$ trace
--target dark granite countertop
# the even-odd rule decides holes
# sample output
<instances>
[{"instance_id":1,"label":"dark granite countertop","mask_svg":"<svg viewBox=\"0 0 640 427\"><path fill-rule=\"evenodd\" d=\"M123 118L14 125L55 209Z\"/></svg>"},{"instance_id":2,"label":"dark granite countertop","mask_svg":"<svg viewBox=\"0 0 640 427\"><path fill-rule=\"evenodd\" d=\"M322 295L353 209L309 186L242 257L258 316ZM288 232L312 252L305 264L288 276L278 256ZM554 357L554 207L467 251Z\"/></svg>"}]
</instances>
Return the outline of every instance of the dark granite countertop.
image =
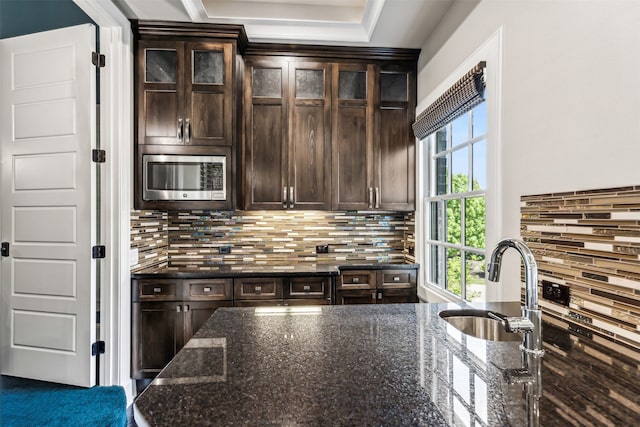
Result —
<instances>
[{"instance_id":1,"label":"dark granite countertop","mask_svg":"<svg viewBox=\"0 0 640 427\"><path fill-rule=\"evenodd\" d=\"M399 263L364 263L360 262L356 264L342 264L338 263L328 264L304 263L276 264L271 263L265 264L252 263L236 264L224 264L200 266L153 267L131 274L132 279L170 278L178 279L183 278L214 278L227 277L268 276L288 277L293 276L332 276L339 275L341 270L368 269L414 269L419 268L419 264Z\"/></svg>"},{"instance_id":2,"label":"dark granite countertop","mask_svg":"<svg viewBox=\"0 0 640 427\"><path fill-rule=\"evenodd\" d=\"M135 401L136 422L140 425L323 425L527 426L527 391L543 389L538 412L528 411L540 425L637 425L640 420L640 356L633 349L603 341L595 336L587 337L568 333L564 325L545 324L543 332L545 354L542 360L540 379L532 382L531 374L522 370L522 355L517 342L497 342L480 340L463 334L439 317L440 310L461 307L454 304L392 304L363 306L324 306L261 308L223 308L218 310ZM519 303L507 303L488 307L509 315L519 313Z\"/></svg>"}]
</instances>

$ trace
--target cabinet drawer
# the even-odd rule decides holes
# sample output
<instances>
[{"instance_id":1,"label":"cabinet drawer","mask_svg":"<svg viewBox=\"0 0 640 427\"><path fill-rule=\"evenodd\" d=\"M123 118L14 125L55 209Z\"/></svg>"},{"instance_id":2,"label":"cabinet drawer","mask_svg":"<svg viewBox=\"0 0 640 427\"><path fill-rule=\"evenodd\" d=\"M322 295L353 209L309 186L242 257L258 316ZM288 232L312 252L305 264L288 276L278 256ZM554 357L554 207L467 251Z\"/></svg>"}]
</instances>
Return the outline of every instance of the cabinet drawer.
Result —
<instances>
[{"instance_id":1,"label":"cabinet drawer","mask_svg":"<svg viewBox=\"0 0 640 427\"><path fill-rule=\"evenodd\" d=\"M342 272L337 288L340 289L376 289L376 278L375 271L357 270L347 271Z\"/></svg>"},{"instance_id":2,"label":"cabinet drawer","mask_svg":"<svg viewBox=\"0 0 640 427\"><path fill-rule=\"evenodd\" d=\"M380 272L381 278L380 282L383 288L391 288L395 287L404 288L411 287L415 286L416 282L416 275L415 270L384 270Z\"/></svg>"},{"instance_id":3,"label":"cabinet drawer","mask_svg":"<svg viewBox=\"0 0 640 427\"><path fill-rule=\"evenodd\" d=\"M180 280L139 280L134 282L134 297L141 301L171 301L179 299L180 285Z\"/></svg>"},{"instance_id":4,"label":"cabinet drawer","mask_svg":"<svg viewBox=\"0 0 640 427\"><path fill-rule=\"evenodd\" d=\"M220 279L216 280L184 280L185 294L186 299L195 300L232 300L233 296L232 289L232 279Z\"/></svg>"},{"instance_id":5,"label":"cabinet drawer","mask_svg":"<svg viewBox=\"0 0 640 427\"><path fill-rule=\"evenodd\" d=\"M275 278L243 278L243 279L234 279L234 296L236 300L247 299L282 299L282 286L281 279Z\"/></svg>"},{"instance_id":6,"label":"cabinet drawer","mask_svg":"<svg viewBox=\"0 0 640 427\"><path fill-rule=\"evenodd\" d=\"M284 298L314 298L323 297L328 294L330 279L323 277L306 277L304 278L293 278L284 280L285 287L284 292Z\"/></svg>"}]
</instances>

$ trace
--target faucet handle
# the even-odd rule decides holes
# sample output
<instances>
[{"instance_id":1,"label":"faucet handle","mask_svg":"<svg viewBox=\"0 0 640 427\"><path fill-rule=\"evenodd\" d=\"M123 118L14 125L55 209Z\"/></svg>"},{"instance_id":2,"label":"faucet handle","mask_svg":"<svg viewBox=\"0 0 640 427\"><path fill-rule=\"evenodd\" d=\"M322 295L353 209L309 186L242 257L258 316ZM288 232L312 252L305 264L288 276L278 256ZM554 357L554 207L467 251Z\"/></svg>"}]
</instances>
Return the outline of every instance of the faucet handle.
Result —
<instances>
[{"instance_id":1,"label":"faucet handle","mask_svg":"<svg viewBox=\"0 0 640 427\"><path fill-rule=\"evenodd\" d=\"M505 329L508 332L521 333L533 331L535 325L528 318L524 317L507 317L504 319Z\"/></svg>"}]
</instances>

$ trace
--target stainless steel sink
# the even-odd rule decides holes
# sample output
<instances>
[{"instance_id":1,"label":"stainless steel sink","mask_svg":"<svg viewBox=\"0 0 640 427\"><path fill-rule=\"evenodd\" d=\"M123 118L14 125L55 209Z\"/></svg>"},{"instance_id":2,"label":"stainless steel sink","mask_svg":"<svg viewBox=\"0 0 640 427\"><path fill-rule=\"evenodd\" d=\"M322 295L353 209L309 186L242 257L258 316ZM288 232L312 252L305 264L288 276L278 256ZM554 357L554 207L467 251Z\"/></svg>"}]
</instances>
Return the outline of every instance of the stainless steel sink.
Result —
<instances>
[{"instance_id":1,"label":"stainless steel sink","mask_svg":"<svg viewBox=\"0 0 640 427\"><path fill-rule=\"evenodd\" d=\"M522 335L506 331L502 322L490 317L489 312L499 317L505 317L497 313L486 310L470 309L461 309L459 310L444 310L439 313L440 317L451 325L465 334L481 339L495 341L522 341Z\"/></svg>"}]
</instances>

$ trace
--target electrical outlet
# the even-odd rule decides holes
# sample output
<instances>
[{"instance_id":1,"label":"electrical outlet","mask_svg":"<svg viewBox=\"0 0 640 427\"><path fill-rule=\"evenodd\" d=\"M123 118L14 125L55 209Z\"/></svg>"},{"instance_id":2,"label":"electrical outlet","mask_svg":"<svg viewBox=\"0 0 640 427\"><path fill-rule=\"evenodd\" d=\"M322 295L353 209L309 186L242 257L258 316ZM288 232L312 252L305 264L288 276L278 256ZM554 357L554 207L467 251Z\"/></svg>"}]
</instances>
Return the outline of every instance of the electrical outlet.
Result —
<instances>
[{"instance_id":1,"label":"electrical outlet","mask_svg":"<svg viewBox=\"0 0 640 427\"><path fill-rule=\"evenodd\" d=\"M130 249L129 260L130 266L134 266L138 264L138 259L139 255L138 248L132 248Z\"/></svg>"},{"instance_id":2,"label":"electrical outlet","mask_svg":"<svg viewBox=\"0 0 640 427\"><path fill-rule=\"evenodd\" d=\"M316 248L316 253L319 254L325 254L329 252L329 245L317 245Z\"/></svg>"},{"instance_id":3,"label":"electrical outlet","mask_svg":"<svg viewBox=\"0 0 640 427\"><path fill-rule=\"evenodd\" d=\"M542 296L546 299L565 306L569 306L570 297L569 296L569 286L561 285L542 280Z\"/></svg>"},{"instance_id":4,"label":"electrical outlet","mask_svg":"<svg viewBox=\"0 0 640 427\"><path fill-rule=\"evenodd\" d=\"M231 252L231 246L223 246L219 247L219 254L230 254Z\"/></svg>"}]
</instances>

